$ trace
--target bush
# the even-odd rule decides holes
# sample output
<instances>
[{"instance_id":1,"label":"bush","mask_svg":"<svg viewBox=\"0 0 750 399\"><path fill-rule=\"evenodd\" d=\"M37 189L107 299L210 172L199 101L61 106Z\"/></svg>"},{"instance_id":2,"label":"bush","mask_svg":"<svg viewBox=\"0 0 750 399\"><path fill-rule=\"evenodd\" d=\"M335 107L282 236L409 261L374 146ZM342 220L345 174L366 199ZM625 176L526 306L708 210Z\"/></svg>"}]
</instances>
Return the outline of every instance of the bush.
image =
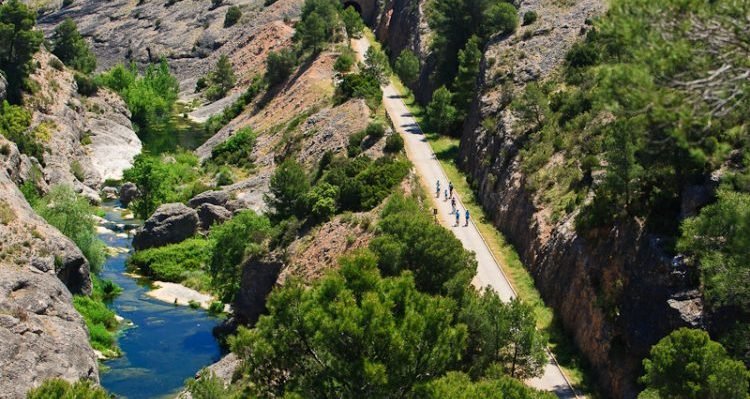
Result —
<instances>
[{"instance_id":1,"label":"bush","mask_svg":"<svg viewBox=\"0 0 750 399\"><path fill-rule=\"evenodd\" d=\"M365 131L366 135L374 141L380 140L385 134L385 130L384 125L380 122L372 122L368 124L368 125Z\"/></svg>"},{"instance_id":2,"label":"bush","mask_svg":"<svg viewBox=\"0 0 750 399\"><path fill-rule=\"evenodd\" d=\"M215 101L224 97L236 84L236 77L229 59L226 55L221 55L218 60L214 70L207 75L204 82L207 86L204 95L209 101Z\"/></svg>"},{"instance_id":3,"label":"bush","mask_svg":"<svg viewBox=\"0 0 750 399\"><path fill-rule=\"evenodd\" d=\"M361 17L357 11L351 5L341 12L341 17L343 21L347 35L352 38L360 38L365 27Z\"/></svg>"},{"instance_id":4,"label":"bush","mask_svg":"<svg viewBox=\"0 0 750 399\"><path fill-rule=\"evenodd\" d=\"M348 157L353 158L359 155L362 151L362 144L367 134L366 130L362 130L350 136L348 141L347 152Z\"/></svg>"},{"instance_id":5,"label":"bush","mask_svg":"<svg viewBox=\"0 0 750 399\"><path fill-rule=\"evenodd\" d=\"M338 57L334 64L334 68L337 72L342 73L350 71L354 64L355 60L354 56L351 51L343 51Z\"/></svg>"},{"instance_id":6,"label":"bush","mask_svg":"<svg viewBox=\"0 0 750 399\"><path fill-rule=\"evenodd\" d=\"M76 244L88 261L92 272L97 273L105 262L105 244L96 236L95 223L93 218L94 210L87 200L74 192L70 186L59 185L52 188L49 193L40 200L35 209L37 213Z\"/></svg>"},{"instance_id":7,"label":"bush","mask_svg":"<svg viewBox=\"0 0 750 399\"><path fill-rule=\"evenodd\" d=\"M59 71L63 71L65 67L64 65L59 59L55 58L51 58L48 64L51 67Z\"/></svg>"},{"instance_id":8,"label":"bush","mask_svg":"<svg viewBox=\"0 0 750 399\"><path fill-rule=\"evenodd\" d=\"M531 10L530 11L526 11L523 16L523 25L526 26L534 23L537 19L537 14L535 11Z\"/></svg>"},{"instance_id":9,"label":"bush","mask_svg":"<svg viewBox=\"0 0 750 399\"><path fill-rule=\"evenodd\" d=\"M273 51L269 53L266 62L266 79L269 85L272 86L276 85L286 80L291 74L296 66L296 56L293 50L289 49L283 49L277 52Z\"/></svg>"},{"instance_id":10,"label":"bush","mask_svg":"<svg viewBox=\"0 0 750 399\"><path fill-rule=\"evenodd\" d=\"M185 280L188 271L199 270L207 270L207 265L211 257L211 250L212 244L209 240L198 238L191 238L180 243L136 252L128 260L129 265L137 268L145 275L158 280L180 283Z\"/></svg>"},{"instance_id":11,"label":"bush","mask_svg":"<svg viewBox=\"0 0 750 399\"><path fill-rule=\"evenodd\" d=\"M380 83L376 76L366 73L360 73L345 75L337 88L337 102L342 103L351 98L364 98L371 109L377 108L380 104L382 100L382 93L380 87Z\"/></svg>"},{"instance_id":12,"label":"bush","mask_svg":"<svg viewBox=\"0 0 750 399\"><path fill-rule=\"evenodd\" d=\"M85 320L90 336L92 347L103 352L109 353L118 351L115 345L115 338L113 332L117 327L118 323L113 312L107 308L105 304L92 298L84 296L74 296L73 303L75 308Z\"/></svg>"},{"instance_id":13,"label":"bush","mask_svg":"<svg viewBox=\"0 0 750 399\"><path fill-rule=\"evenodd\" d=\"M385 144L384 151L388 153L397 153L404 149L404 141L400 134L395 132L388 136Z\"/></svg>"},{"instance_id":14,"label":"bush","mask_svg":"<svg viewBox=\"0 0 750 399\"><path fill-rule=\"evenodd\" d=\"M232 6L227 9L225 16L224 25L224 29L232 26L238 22L242 15L240 8L236 6Z\"/></svg>"},{"instance_id":15,"label":"bush","mask_svg":"<svg viewBox=\"0 0 750 399\"><path fill-rule=\"evenodd\" d=\"M93 96L98 92L99 86L96 80L88 75L76 72L74 75L74 78L77 86L77 90L79 94L86 96Z\"/></svg>"},{"instance_id":16,"label":"bush","mask_svg":"<svg viewBox=\"0 0 750 399\"><path fill-rule=\"evenodd\" d=\"M247 105L251 103L261 90L265 88L263 79L258 76L255 76L251 84L242 95L229 106L225 108L221 114L213 115L205 122L204 127L207 134L212 135L219 131L223 127L242 112Z\"/></svg>"},{"instance_id":17,"label":"bush","mask_svg":"<svg viewBox=\"0 0 750 399\"><path fill-rule=\"evenodd\" d=\"M338 187L332 185L324 182L313 187L306 195L305 200L307 204L309 216L316 222L324 222L331 218L337 211L337 200L339 195L339 191Z\"/></svg>"},{"instance_id":18,"label":"bush","mask_svg":"<svg viewBox=\"0 0 750 399\"><path fill-rule=\"evenodd\" d=\"M55 378L44 381L39 387L31 389L26 395L26 399L109 399L110 395L103 389L90 380L86 379L82 379L72 384L67 381L60 378Z\"/></svg>"},{"instance_id":19,"label":"bush","mask_svg":"<svg viewBox=\"0 0 750 399\"><path fill-rule=\"evenodd\" d=\"M10 105L7 101L3 101L0 105L0 133L8 139L16 144L20 152L36 158L43 163L43 157L44 149L35 136L29 129L31 122L31 114L22 107L14 105Z\"/></svg>"},{"instance_id":20,"label":"bush","mask_svg":"<svg viewBox=\"0 0 750 399\"><path fill-rule=\"evenodd\" d=\"M225 141L215 146L212 150L211 161L217 164L229 164L248 169L252 167L252 160L251 155L255 142L256 136L250 127L245 127L240 129L232 136Z\"/></svg>"}]
</instances>

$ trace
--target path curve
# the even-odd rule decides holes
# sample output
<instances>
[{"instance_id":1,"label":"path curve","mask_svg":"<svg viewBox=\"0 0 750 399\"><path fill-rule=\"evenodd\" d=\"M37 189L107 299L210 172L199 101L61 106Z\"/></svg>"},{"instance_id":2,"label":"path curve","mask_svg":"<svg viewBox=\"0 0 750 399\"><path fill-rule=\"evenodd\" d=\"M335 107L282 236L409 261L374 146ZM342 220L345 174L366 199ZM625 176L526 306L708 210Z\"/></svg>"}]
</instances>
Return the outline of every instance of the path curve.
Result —
<instances>
[{"instance_id":1,"label":"path curve","mask_svg":"<svg viewBox=\"0 0 750 399\"><path fill-rule=\"evenodd\" d=\"M504 302L516 297L516 293L509 282L498 262L491 252L486 242L472 222L465 228L464 213L461 213L459 226L455 227L455 217L451 212L450 201L444 201L442 194L440 200L434 197L436 181L440 181L441 191L448 187L448 179L419 126L416 120L406 106L398 90L390 83L383 87L383 105L397 132L403 137L407 156L412 163L423 185L432 196L434 206L438 208L438 215L442 224L451 230L462 243L465 248L475 253L478 264L477 273L472 282L477 288L492 287ZM553 392L560 398L580 398L550 352L549 359L542 376L527 380L527 384L538 389ZM365 38L351 40L359 62L364 62L364 55L371 44ZM466 208L456 194L458 208L464 212Z\"/></svg>"}]
</instances>

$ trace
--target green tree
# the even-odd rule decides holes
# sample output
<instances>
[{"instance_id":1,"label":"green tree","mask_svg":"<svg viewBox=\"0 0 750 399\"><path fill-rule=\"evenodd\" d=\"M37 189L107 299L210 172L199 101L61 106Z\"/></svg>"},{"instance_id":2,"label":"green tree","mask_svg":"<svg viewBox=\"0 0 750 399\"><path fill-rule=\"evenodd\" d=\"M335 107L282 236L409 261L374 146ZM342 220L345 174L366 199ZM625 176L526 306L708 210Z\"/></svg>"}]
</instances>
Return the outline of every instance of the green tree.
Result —
<instances>
[{"instance_id":1,"label":"green tree","mask_svg":"<svg viewBox=\"0 0 750 399\"><path fill-rule=\"evenodd\" d=\"M304 170L297 162L292 159L288 159L279 165L270 180L269 194L265 195L264 199L269 208L273 210L275 217L279 219L284 219L291 216L304 217L305 210L304 197L310 189L310 185Z\"/></svg>"},{"instance_id":2,"label":"green tree","mask_svg":"<svg viewBox=\"0 0 750 399\"><path fill-rule=\"evenodd\" d=\"M512 377L523 379L540 375L547 361L546 346L546 339L542 333L536 330L536 319L533 308L516 299L508 303L503 303L495 291L488 289L479 294L470 289L467 293L458 317L459 321L468 326L469 334L467 353L463 360L470 375L477 377L485 374L492 364L500 366L504 373Z\"/></svg>"},{"instance_id":3,"label":"green tree","mask_svg":"<svg viewBox=\"0 0 750 399\"><path fill-rule=\"evenodd\" d=\"M237 80L230 61L226 55L222 54L218 60L214 70L210 72L206 80L208 85L205 94L206 98L213 101L223 98L235 85Z\"/></svg>"},{"instance_id":4,"label":"green tree","mask_svg":"<svg viewBox=\"0 0 750 399\"><path fill-rule=\"evenodd\" d=\"M96 68L96 58L88 44L79 32L76 24L71 18L67 18L56 27L52 36L52 52L65 64L79 71L87 74L93 72Z\"/></svg>"},{"instance_id":5,"label":"green tree","mask_svg":"<svg viewBox=\"0 0 750 399\"><path fill-rule=\"evenodd\" d=\"M0 105L0 133L8 139L16 144L20 152L36 158L40 161L43 161L44 148L35 135L33 131L29 130L31 122L31 114L21 106L14 105L10 105L7 101L3 101Z\"/></svg>"},{"instance_id":6,"label":"green tree","mask_svg":"<svg viewBox=\"0 0 750 399\"><path fill-rule=\"evenodd\" d=\"M334 37L335 32L340 25L339 11L341 6L339 2L334 0L305 0L301 14L300 21L296 26L294 40L300 43L304 49L310 49L314 52L320 51L325 43L331 41Z\"/></svg>"},{"instance_id":7,"label":"green tree","mask_svg":"<svg viewBox=\"0 0 750 399\"><path fill-rule=\"evenodd\" d=\"M147 219L161 203L163 203L167 195L165 182L167 177L165 171L161 166L158 158L144 154L138 154L135 159L133 166L123 172L123 176L124 180L132 182L138 187L138 195L131 203L130 207L134 210L134 214L141 219Z\"/></svg>"},{"instance_id":8,"label":"green tree","mask_svg":"<svg viewBox=\"0 0 750 399\"><path fill-rule=\"evenodd\" d=\"M388 57L383 51L375 48L375 46L370 46L365 54L365 73L375 76L381 84L387 83L391 72Z\"/></svg>"},{"instance_id":9,"label":"green tree","mask_svg":"<svg viewBox=\"0 0 750 399\"><path fill-rule=\"evenodd\" d=\"M357 11L351 5L341 12L341 17L345 27L348 36L352 38L360 38L364 29L364 24L361 17Z\"/></svg>"},{"instance_id":10,"label":"green tree","mask_svg":"<svg viewBox=\"0 0 750 399\"><path fill-rule=\"evenodd\" d=\"M263 254L266 250L266 243L272 232L271 224L267 217L259 215L248 209L236 215L231 219L223 224L216 226L211 230L210 237L215 243L211 251L212 256L209 265L209 272L212 278L212 286L222 302L231 303L239 288L242 271L241 266L245 260Z\"/></svg>"},{"instance_id":11,"label":"green tree","mask_svg":"<svg viewBox=\"0 0 750 399\"><path fill-rule=\"evenodd\" d=\"M43 32L34 29L36 21L36 15L34 11L18 0L9 0L0 6L0 68L6 75L8 86L8 99L11 103L18 104L21 100L21 91L23 84L32 68L31 61L34 54L39 50L39 46L43 41Z\"/></svg>"},{"instance_id":12,"label":"green tree","mask_svg":"<svg viewBox=\"0 0 750 399\"><path fill-rule=\"evenodd\" d=\"M474 399L478 398L489 399L553 399L558 397L551 393L539 391L526 386L523 382L508 377L490 378L473 381L468 375L457 372L449 372L444 376L417 387L415 397L426 399L441 399L445 398L458 399Z\"/></svg>"},{"instance_id":13,"label":"green tree","mask_svg":"<svg viewBox=\"0 0 750 399\"><path fill-rule=\"evenodd\" d=\"M700 330L680 328L661 340L651 348L650 355L643 363L645 373L640 380L647 387L638 398L682 399L744 399L748 397L748 385L750 374L741 361L731 360L720 344L711 340L706 332Z\"/></svg>"},{"instance_id":14,"label":"green tree","mask_svg":"<svg viewBox=\"0 0 750 399\"><path fill-rule=\"evenodd\" d=\"M273 51L269 53L266 62L266 72L265 77L269 85L273 86L283 82L291 75L295 68L297 63L297 57L292 49L283 49L277 52Z\"/></svg>"},{"instance_id":15,"label":"green tree","mask_svg":"<svg viewBox=\"0 0 750 399\"><path fill-rule=\"evenodd\" d=\"M305 201L306 201L309 211L310 217L317 221L326 221L335 214L338 208L337 201L339 194L339 188L328 183L322 182L311 189L306 195Z\"/></svg>"},{"instance_id":16,"label":"green tree","mask_svg":"<svg viewBox=\"0 0 750 399\"><path fill-rule=\"evenodd\" d=\"M225 16L224 24L224 28L230 27L234 25L238 22L242 15L240 8L236 6L232 6L227 9Z\"/></svg>"},{"instance_id":17,"label":"green tree","mask_svg":"<svg viewBox=\"0 0 750 399\"><path fill-rule=\"evenodd\" d=\"M459 63L457 74L453 82L453 89L454 93L453 100L456 108L460 114L459 118L463 120L476 93L475 89L477 77L479 73L482 54L479 48L479 38L473 35L467 42L465 48L458 52L458 58Z\"/></svg>"},{"instance_id":18,"label":"green tree","mask_svg":"<svg viewBox=\"0 0 750 399\"><path fill-rule=\"evenodd\" d=\"M515 6L509 2L498 1L491 2L483 17L483 23L480 28L479 32L485 39L495 34L506 34L514 32L518 26L518 12Z\"/></svg>"},{"instance_id":19,"label":"green tree","mask_svg":"<svg viewBox=\"0 0 750 399\"><path fill-rule=\"evenodd\" d=\"M636 126L629 126L622 123L616 123L609 130L609 135L605 140L605 146L606 150L605 157L607 161L605 180L603 188L606 192L601 194L615 197L611 203L615 205L614 214L619 213L618 208L629 214L632 210L633 202L637 198L639 190L639 181L644 171L637 158L637 152L640 147L638 141L637 130Z\"/></svg>"},{"instance_id":20,"label":"green tree","mask_svg":"<svg viewBox=\"0 0 750 399\"><path fill-rule=\"evenodd\" d=\"M407 85L413 85L416 81L419 75L420 69L420 62L417 56L410 49L406 49L401 52L396 60L394 68L400 79Z\"/></svg>"},{"instance_id":21,"label":"green tree","mask_svg":"<svg viewBox=\"0 0 750 399\"><path fill-rule=\"evenodd\" d=\"M457 123L458 112L452 103L453 95L445 86L442 86L433 93L432 99L426 108L425 117L425 121L428 128L438 133L443 134L451 133Z\"/></svg>"},{"instance_id":22,"label":"green tree","mask_svg":"<svg viewBox=\"0 0 750 399\"><path fill-rule=\"evenodd\" d=\"M111 396L103 389L90 380L82 379L72 384L67 381L60 378L53 378L43 382L41 386L31 389L26 396L27 399L109 399Z\"/></svg>"},{"instance_id":23,"label":"green tree","mask_svg":"<svg viewBox=\"0 0 750 399\"><path fill-rule=\"evenodd\" d=\"M290 393L312 398L339 397L391 397L408 395L414 386L444 373L459 357L466 340L466 326L455 325L453 320L454 302L448 299L427 295L416 290L413 279L408 275L384 279L379 276L374 255L364 252L341 259L341 269L315 282L308 290L297 280L290 281L267 297L268 315L262 316L253 330L241 327L230 343L232 349L243 361L243 368L258 395L279 397Z\"/></svg>"},{"instance_id":24,"label":"green tree","mask_svg":"<svg viewBox=\"0 0 750 399\"><path fill-rule=\"evenodd\" d=\"M750 194L719 190L717 202L703 208L698 216L684 220L682 227L682 235L678 242L677 249L690 255L700 268L704 296L709 306L713 309L724 306L746 309L750 308L750 224Z\"/></svg>"},{"instance_id":25,"label":"green tree","mask_svg":"<svg viewBox=\"0 0 750 399\"><path fill-rule=\"evenodd\" d=\"M372 241L370 247L379 257L378 264L382 273L387 276L399 275L405 270L412 271L418 290L432 294L443 294L457 298L461 297L476 271L476 261L472 254L465 250L462 245L451 232L434 223L432 217L418 207L414 200L396 196L388 202L378 226L382 233Z\"/></svg>"},{"instance_id":26,"label":"green tree","mask_svg":"<svg viewBox=\"0 0 750 399\"><path fill-rule=\"evenodd\" d=\"M42 198L35 209L38 214L76 244L88 261L92 272L97 273L103 265L105 260L105 245L96 235L94 216L94 209L85 198L75 193L71 187L63 185L59 185L52 188L49 193Z\"/></svg>"}]
</instances>

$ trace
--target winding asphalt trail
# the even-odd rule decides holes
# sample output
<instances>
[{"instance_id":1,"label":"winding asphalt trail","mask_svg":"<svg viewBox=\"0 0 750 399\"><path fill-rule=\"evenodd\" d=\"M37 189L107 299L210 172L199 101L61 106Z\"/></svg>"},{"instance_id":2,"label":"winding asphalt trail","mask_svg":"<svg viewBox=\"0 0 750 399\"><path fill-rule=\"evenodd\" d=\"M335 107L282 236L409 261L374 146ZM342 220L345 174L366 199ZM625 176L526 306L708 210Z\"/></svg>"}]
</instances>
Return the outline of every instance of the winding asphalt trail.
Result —
<instances>
[{"instance_id":1,"label":"winding asphalt trail","mask_svg":"<svg viewBox=\"0 0 750 399\"><path fill-rule=\"evenodd\" d=\"M400 94L391 83L383 87L383 103L386 111L397 131L404 139L406 153L427 191L433 195L433 206L437 208L440 222L452 231L463 244L465 248L475 253L478 264L477 273L472 282L477 287L491 287L498 293L502 300L507 301L515 297L516 293L478 230L470 220L469 226L465 226L464 212L466 208L456 193L457 207L461 212L459 226L455 226L455 215L451 213L450 201L444 201L442 191L448 187L448 179L417 122L404 103ZM526 380L528 385L539 389L554 392L559 398L579 398L577 394L550 353L549 360L541 377ZM352 45L360 62L364 62L364 56L370 44L366 38L352 40ZM436 181L440 181L441 194L439 199L434 197Z\"/></svg>"}]
</instances>

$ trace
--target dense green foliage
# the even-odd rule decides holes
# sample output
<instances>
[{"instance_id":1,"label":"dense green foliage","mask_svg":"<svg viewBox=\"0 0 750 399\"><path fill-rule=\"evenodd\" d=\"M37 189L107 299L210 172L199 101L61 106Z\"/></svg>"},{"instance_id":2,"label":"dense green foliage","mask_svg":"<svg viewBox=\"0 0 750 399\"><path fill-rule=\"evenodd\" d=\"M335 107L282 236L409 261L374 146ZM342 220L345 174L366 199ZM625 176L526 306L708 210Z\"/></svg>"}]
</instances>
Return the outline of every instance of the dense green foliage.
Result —
<instances>
[{"instance_id":1,"label":"dense green foliage","mask_svg":"<svg viewBox=\"0 0 750 399\"><path fill-rule=\"evenodd\" d=\"M251 155L255 142L256 136L250 127L240 128L234 135L223 142L215 146L212 150L211 161L217 164L229 164L248 169L252 168L252 160Z\"/></svg>"},{"instance_id":2,"label":"dense green foliage","mask_svg":"<svg viewBox=\"0 0 750 399\"><path fill-rule=\"evenodd\" d=\"M76 24L71 18L67 18L55 28L52 38L52 52L65 64L77 70L86 74L93 72L96 68L96 58L88 44L79 32Z\"/></svg>"},{"instance_id":3,"label":"dense green foliage","mask_svg":"<svg viewBox=\"0 0 750 399\"><path fill-rule=\"evenodd\" d=\"M533 24L537 19L538 17L536 12L532 10L528 10L530 11L526 11L523 15L523 25L525 26Z\"/></svg>"},{"instance_id":4,"label":"dense green foliage","mask_svg":"<svg viewBox=\"0 0 750 399\"><path fill-rule=\"evenodd\" d=\"M212 279L213 290L223 302L227 303L232 301L239 287L242 270L241 266L246 259L263 254L267 249L267 242L273 232L270 222L267 217L258 215L250 209L236 215L230 220L211 229L210 237L213 243L209 265L209 273Z\"/></svg>"},{"instance_id":5,"label":"dense green foliage","mask_svg":"<svg viewBox=\"0 0 750 399\"><path fill-rule=\"evenodd\" d=\"M266 60L266 71L265 78L270 86L273 86L283 82L291 75L295 68L297 63L297 57L292 49L283 49L277 52L275 51L270 52Z\"/></svg>"},{"instance_id":6,"label":"dense green foliage","mask_svg":"<svg viewBox=\"0 0 750 399\"><path fill-rule=\"evenodd\" d=\"M409 49L405 49L400 53L395 62L394 69L399 78L407 85L413 85L419 76L420 68L420 62L418 57Z\"/></svg>"},{"instance_id":7,"label":"dense green foliage","mask_svg":"<svg viewBox=\"0 0 750 399\"><path fill-rule=\"evenodd\" d=\"M719 190L717 202L704 208L698 217L686 219L682 227L683 233L678 245L678 250L694 255L699 263L704 285L703 290L707 303L713 307L728 306L743 309L750 309L750 267L748 263L750 256L750 194Z\"/></svg>"},{"instance_id":8,"label":"dense green foliage","mask_svg":"<svg viewBox=\"0 0 750 399\"><path fill-rule=\"evenodd\" d=\"M304 197L310 188L310 184L303 168L297 162L292 159L288 159L277 167L270 181L269 192L265 197L265 201L277 219L285 219L292 216L303 217L305 212L305 206Z\"/></svg>"},{"instance_id":9,"label":"dense green foliage","mask_svg":"<svg viewBox=\"0 0 750 399\"><path fill-rule=\"evenodd\" d=\"M193 399L229 399L236 398L236 393L232 387L225 387L222 379L218 377L211 371L205 369L198 373L197 379L188 379L185 383L186 390L188 391Z\"/></svg>"},{"instance_id":10,"label":"dense green foliage","mask_svg":"<svg viewBox=\"0 0 750 399\"><path fill-rule=\"evenodd\" d=\"M386 142L383 150L387 153L398 153L404 149L404 140L399 133L394 132L386 138Z\"/></svg>"},{"instance_id":11,"label":"dense green foliage","mask_svg":"<svg viewBox=\"0 0 750 399\"><path fill-rule=\"evenodd\" d=\"M36 158L43 163L43 157L44 149L41 143L42 140L38 137L35 131L29 129L31 122L31 113L20 106L14 105L10 105L7 101L3 101L0 105L0 134L16 144L20 152Z\"/></svg>"},{"instance_id":12,"label":"dense green foliage","mask_svg":"<svg viewBox=\"0 0 750 399\"><path fill-rule=\"evenodd\" d=\"M230 61L226 55L221 55L217 61L215 68L204 78L203 83L205 86L204 96L210 101L215 101L225 97L228 92L235 86L237 80Z\"/></svg>"},{"instance_id":13,"label":"dense green foliage","mask_svg":"<svg viewBox=\"0 0 750 399\"><path fill-rule=\"evenodd\" d=\"M31 389L26 396L27 399L109 399L111 396L103 389L90 380L82 379L72 384L67 381L60 378L55 378L44 381L39 387Z\"/></svg>"},{"instance_id":14,"label":"dense green foliage","mask_svg":"<svg viewBox=\"0 0 750 399\"><path fill-rule=\"evenodd\" d=\"M459 51L458 56L458 71L452 85L454 94L453 103L459 113L458 119L463 120L468 112L469 107L475 95L475 88L477 77L479 73L482 54L479 48L479 38L473 35L467 42L465 48Z\"/></svg>"},{"instance_id":15,"label":"dense green foliage","mask_svg":"<svg viewBox=\"0 0 750 399\"><path fill-rule=\"evenodd\" d=\"M355 55L353 51L348 46L341 53L334 64L334 68L337 72L342 73L349 72L355 63Z\"/></svg>"},{"instance_id":16,"label":"dense green foliage","mask_svg":"<svg viewBox=\"0 0 750 399\"><path fill-rule=\"evenodd\" d=\"M449 372L445 376L418 387L415 396L424 399L474 399L478 398L487 399L553 399L557 397L552 393L537 391L528 387L523 383L515 379L507 377L489 378L473 381L468 375L458 372Z\"/></svg>"},{"instance_id":17,"label":"dense green foliage","mask_svg":"<svg viewBox=\"0 0 750 399\"><path fill-rule=\"evenodd\" d=\"M5 75L8 85L7 89L8 99L11 103L18 104L21 100L21 91L32 68L31 61L34 54L38 51L43 39L43 31L35 30L36 16L35 12L19 0L9 0L0 5L0 70Z\"/></svg>"},{"instance_id":18,"label":"dense green foliage","mask_svg":"<svg viewBox=\"0 0 750 399\"><path fill-rule=\"evenodd\" d=\"M382 84L387 83L391 74L390 64L386 54L375 46L370 46L365 53L365 64L364 73L375 77Z\"/></svg>"},{"instance_id":19,"label":"dense green foliage","mask_svg":"<svg viewBox=\"0 0 750 399\"><path fill-rule=\"evenodd\" d=\"M359 13L351 5L341 12L341 17L345 27L347 34L350 38L361 38L365 26Z\"/></svg>"},{"instance_id":20,"label":"dense green foliage","mask_svg":"<svg viewBox=\"0 0 750 399\"><path fill-rule=\"evenodd\" d=\"M464 48L471 37L475 35L479 38L480 48L494 34L503 34L512 32L517 28L518 22L517 10L511 3L500 0L436 0L431 2L426 12L429 25L435 32L431 46L438 59L439 64L436 84L449 84L458 71L458 52Z\"/></svg>"},{"instance_id":21,"label":"dense green foliage","mask_svg":"<svg viewBox=\"0 0 750 399\"><path fill-rule=\"evenodd\" d=\"M203 182L203 172L200 167L197 156L189 152L182 151L172 154L167 154L156 156L143 153L136 156L132 167L123 172L123 179L135 183L139 191L138 195L129 206L140 219L147 219L159 205L171 202L185 202L194 196L211 188Z\"/></svg>"},{"instance_id":22,"label":"dense green foliage","mask_svg":"<svg viewBox=\"0 0 750 399\"><path fill-rule=\"evenodd\" d=\"M136 252L128 260L128 264L133 267L137 267L143 274L156 280L182 283L194 289L205 291L211 288L207 272L213 243L209 240L198 238L192 238L179 243Z\"/></svg>"},{"instance_id":23,"label":"dense green foliage","mask_svg":"<svg viewBox=\"0 0 750 399\"><path fill-rule=\"evenodd\" d=\"M302 10L300 22L296 26L294 38L296 42L300 43L304 49L309 49L315 52L322 50L324 44L336 40L335 35L337 30L342 24L340 13L342 9L341 5L338 1L332 0L305 0Z\"/></svg>"},{"instance_id":24,"label":"dense green foliage","mask_svg":"<svg viewBox=\"0 0 750 399\"><path fill-rule=\"evenodd\" d=\"M723 347L718 343L711 340L705 331L683 328L673 332L653 346L649 357L642 362L646 373L640 380L647 388L638 397L645 399L744 399L748 397L750 374L742 362L730 359Z\"/></svg>"},{"instance_id":25,"label":"dense green foliage","mask_svg":"<svg viewBox=\"0 0 750 399\"><path fill-rule=\"evenodd\" d=\"M337 102L342 103L351 98L360 98L365 99L368 105L372 109L378 108L382 101L382 94L378 77L369 73L362 72L360 73L353 73L344 75L336 90Z\"/></svg>"},{"instance_id":26,"label":"dense green foliage","mask_svg":"<svg viewBox=\"0 0 750 399\"><path fill-rule=\"evenodd\" d=\"M149 65L144 75L140 77L134 64L129 69L121 64L104 73L99 76L100 83L112 89L120 94L126 103L132 115L131 119L140 135L153 133L160 134L165 134L170 126L170 120L174 103L177 99L178 89L178 83L175 77L171 75L167 62L163 60L157 65Z\"/></svg>"},{"instance_id":27,"label":"dense green foliage","mask_svg":"<svg viewBox=\"0 0 750 399\"><path fill-rule=\"evenodd\" d=\"M234 25L238 22L242 15L240 8L236 6L232 6L227 9L225 16L224 23L224 27L226 28L230 27Z\"/></svg>"},{"instance_id":28,"label":"dense green foliage","mask_svg":"<svg viewBox=\"0 0 750 399\"><path fill-rule=\"evenodd\" d=\"M379 276L373 254L363 253L357 256L342 259L341 271L330 275L314 283L310 290L297 281L288 282L269 296L267 304L269 315L262 316L253 331L241 327L231 342L232 350L244 361L243 368L251 380L253 390L262 396L280 396L293 393L313 398L336 397L384 397L409 393L413 386L443 372L458 359L466 339L466 326L453 324L454 304L451 300L419 293L409 275L384 279Z\"/></svg>"},{"instance_id":29,"label":"dense green foliage","mask_svg":"<svg viewBox=\"0 0 750 399\"><path fill-rule=\"evenodd\" d=\"M461 296L476 272L476 261L472 254L465 250L461 244L450 231L435 223L432 216L421 210L415 201L402 197L395 197L389 201L381 216L379 227L381 234L372 241L371 248L378 256L378 265L384 276L396 276L405 270L412 271L417 289L432 294L443 294L457 298Z\"/></svg>"},{"instance_id":30,"label":"dense green foliage","mask_svg":"<svg viewBox=\"0 0 750 399\"><path fill-rule=\"evenodd\" d=\"M115 314L102 301L95 298L84 296L75 296L73 299L73 304L75 308L85 320L91 342L93 348L98 350L106 354L118 353L114 332L118 326L118 322L115 318Z\"/></svg>"},{"instance_id":31,"label":"dense green foliage","mask_svg":"<svg viewBox=\"0 0 750 399\"><path fill-rule=\"evenodd\" d=\"M437 133L444 134L450 134L455 128L457 123L458 111L453 104L453 94L444 86L442 86L433 93L432 99L426 108L425 117L425 121L427 128Z\"/></svg>"},{"instance_id":32,"label":"dense green foliage","mask_svg":"<svg viewBox=\"0 0 750 399\"><path fill-rule=\"evenodd\" d=\"M87 259L92 272L97 273L104 264L105 256L105 244L96 236L95 223L93 218L94 210L87 199L75 193L71 187L63 185L59 185L52 188L48 194L43 197L35 207L36 212L48 222L75 243Z\"/></svg>"}]
</instances>

